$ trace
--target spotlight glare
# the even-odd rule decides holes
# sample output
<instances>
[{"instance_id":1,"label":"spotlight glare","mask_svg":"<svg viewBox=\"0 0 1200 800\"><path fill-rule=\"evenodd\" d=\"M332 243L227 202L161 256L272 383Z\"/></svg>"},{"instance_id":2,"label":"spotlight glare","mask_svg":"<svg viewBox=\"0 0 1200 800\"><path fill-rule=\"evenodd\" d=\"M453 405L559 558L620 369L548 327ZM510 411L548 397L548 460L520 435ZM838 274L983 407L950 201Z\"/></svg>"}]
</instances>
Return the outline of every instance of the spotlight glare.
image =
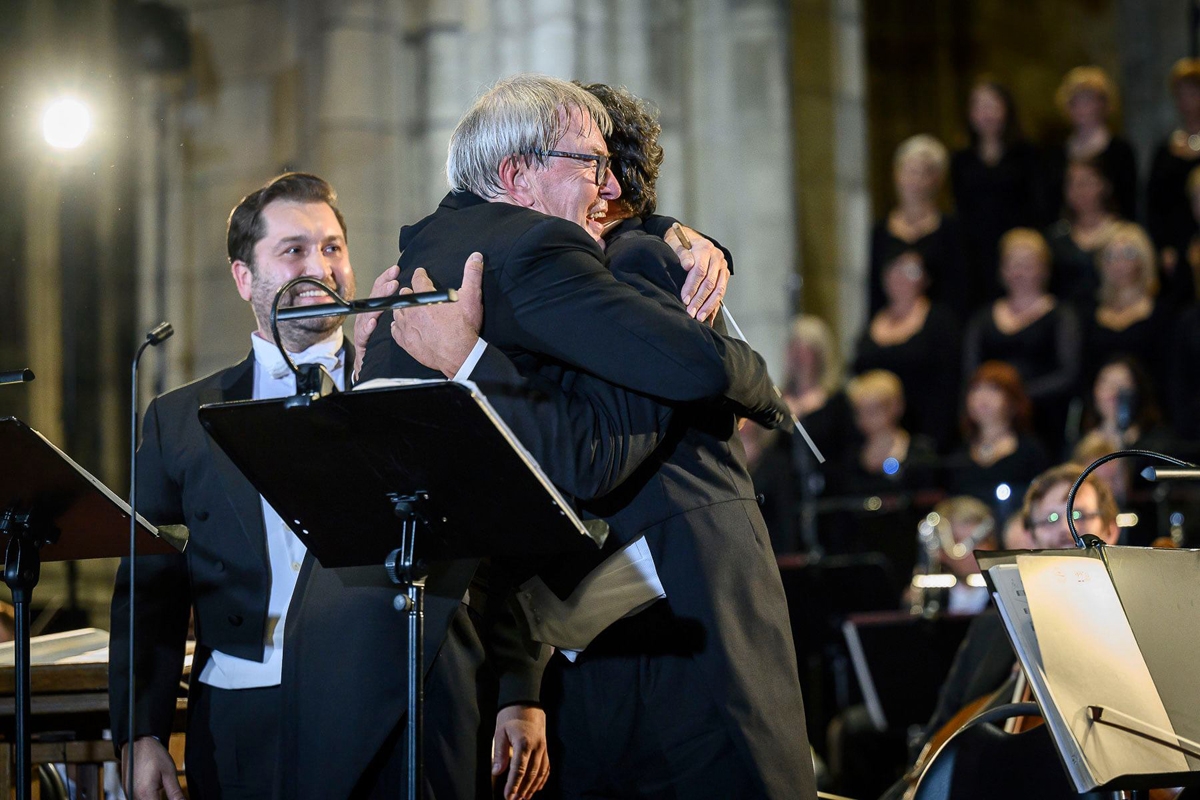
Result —
<instances>
[{"instance_id":1,"label":"spotlight glare","mask_svg":"<svg viewBox=\"0 0 1200 800\"><path fill-rule=\"evenodd\" d=\"M1002 502L1006 501L1012 496L1012 489L1007 483L1002 483L997 486L995 493L996 499Z\"/></svg>"},{"instance_id":2,"label":"spotlight glare","mask_svg":"<svg viewBox=\"0 0 1200 800\"><path fill-rule=\"evenodd\" d=\"M43 136L48 145L56 149L73 149L79 147L86 138L91 126L90 114L87 106L77 99L67 97L56 100L47 107L42 120Z\"/></svg>"}]
</instances>

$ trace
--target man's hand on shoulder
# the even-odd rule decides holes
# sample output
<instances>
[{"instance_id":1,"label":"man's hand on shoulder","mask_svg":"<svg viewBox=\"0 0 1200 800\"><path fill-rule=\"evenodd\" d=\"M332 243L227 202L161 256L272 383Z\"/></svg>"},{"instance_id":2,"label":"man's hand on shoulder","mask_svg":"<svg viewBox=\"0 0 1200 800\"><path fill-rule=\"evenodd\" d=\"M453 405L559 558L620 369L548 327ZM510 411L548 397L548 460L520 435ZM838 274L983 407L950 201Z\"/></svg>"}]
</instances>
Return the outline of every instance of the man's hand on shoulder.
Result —
<instances>
[{"instance_id":1,"label":"man's hand on shoulder","mask_svg":"<svg viewBox=\"0 0 1200 800\"><path fill-rule=\"evenodd\" d=\"M353 372L353 379L356 383L362 366L365 351L369 338L376 328L378 319L382 311L361 314L355 317L354 326L354 336L355 362ZM386 297L395 294L399 286L398 280L399 270L398 265L393 265L377 277L372 287L369 298Z\"/></svg>"},{"instance_id":2,"label":"man's hand on shoulder","mask_svg":"<svg viewBox=\"0 0 1200 800\"><path fill-rule=\"evenodd\" d=\"M453 378L468 357L478 340L483 318L482 293L483 256L479 253L472 253L465 264L462 285L459 289L457 302L395 310L391 327L392 336L397 344L423 365L442 372L448 378ZM437 290L424 269L419 269L413 275L412 286L399 290L401 295Z\"/></svg>"},{"instance_id":3,"label":"man's hand on shoulder","mask_svg":"<svg viewBox=\"0 0 1200 800\"><path fill-rule=\"evenodd\" d=\"M157 738L145 736L134 740L134 800L158 800L163 797L169 800L187 800L177 778L177 766L165 746ZM128 757L129 745L122 747L123 778Z\"/></svg>"},{"instance_id":4,"label":"man's hand on shoulder","mask_svg":"<svg viewBox=\"0 0 1200 800\"><path fill-rule=\"evenodd\" d=\"M692 229L681 226L677 222L668 231L663 240L673 248L683 268L689 274L681 291L681 298L690 316L711 324L715 319L727 288L731 273L725 256L721 249Z\"/></svg>"},{"instance_id":5,"label":"man's hand on shoulder","mask_svg":"<svg viewBox=\"0 0 1200 800\"><path fill-rule=\"evenodd\" d=\"M505 707L498 712L494 739L493 780L499 780L507 769L507 775L503 795L506 800L527 800L544 787L549 775L550 765L547 750L545 713L541 708L519 704Z\"/></svg>"}]
</instances>

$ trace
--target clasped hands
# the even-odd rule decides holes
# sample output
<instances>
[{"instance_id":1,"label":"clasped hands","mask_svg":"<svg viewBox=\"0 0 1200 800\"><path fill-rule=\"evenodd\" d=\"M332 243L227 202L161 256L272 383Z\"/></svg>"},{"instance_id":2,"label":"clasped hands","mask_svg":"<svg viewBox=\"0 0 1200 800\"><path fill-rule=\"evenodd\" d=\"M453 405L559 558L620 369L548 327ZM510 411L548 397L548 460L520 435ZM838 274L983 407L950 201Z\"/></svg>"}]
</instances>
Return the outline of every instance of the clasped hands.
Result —
<instances>
[{"instance_id":1,"label":"clasped hands","mask_svg":"<svg viewBox=\"0 0 1200 800\"><path fill-rule=\"evenodd\" d=\"M471 254L464 266L463 283L459 289L457 302L397 309L392 312L391 333L397 344L423 365L441 372L447 378L453 378L465 362L478 340L483 318L482 294L483 256L477 252ZM689 316L710 324L715 320L728 285L730 271L722 251L695 231L685 228L690 244L684 247L673 228L665 239L674 250L688 276L679 294ZM410 287L399 288L399 266L392 265L374 281L369 297L382 297L432 291L437 289L423 268L415 270ZM367 342L377 326L382 311L359 315L355 320L354 337L356 356L354 375L357 380Z\"/></svg>"}]
</instances>

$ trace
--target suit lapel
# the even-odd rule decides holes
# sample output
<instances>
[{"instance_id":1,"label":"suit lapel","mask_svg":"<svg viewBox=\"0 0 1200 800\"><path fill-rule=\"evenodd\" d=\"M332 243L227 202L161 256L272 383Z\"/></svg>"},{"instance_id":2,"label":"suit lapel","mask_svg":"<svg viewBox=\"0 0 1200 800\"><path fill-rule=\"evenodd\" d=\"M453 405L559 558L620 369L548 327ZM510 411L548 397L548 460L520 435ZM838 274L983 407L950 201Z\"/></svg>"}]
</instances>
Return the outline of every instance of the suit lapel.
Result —
<instances>
[{"instance_id":1,"label":"suit lapel","mask_svg":"<svg viewBox=\"0 0 1200 800\"><path fill-rule=\"evenodd\" d=\"M265 568L268 564L265 529L260 495L212 438L206 436L207 444L231 505L253 552L258 553ZM252 400L254 385L254 366L255 362L252 351L247 359L224 372L219 379L218 385L202 394L201 404Z\"/></svg>"},{"instance_id":2,"label":"suit lapel","mask_svg":"<svg viewBox=\"0 0 1200 800\"><path fill-rule=\"evenodd\" d=\"M347 391L351 389L353 385L352 380L356 352L351 339L347 337L343 337L343 349L344 347L343 385Z\"/></svg>"}]
</instances>

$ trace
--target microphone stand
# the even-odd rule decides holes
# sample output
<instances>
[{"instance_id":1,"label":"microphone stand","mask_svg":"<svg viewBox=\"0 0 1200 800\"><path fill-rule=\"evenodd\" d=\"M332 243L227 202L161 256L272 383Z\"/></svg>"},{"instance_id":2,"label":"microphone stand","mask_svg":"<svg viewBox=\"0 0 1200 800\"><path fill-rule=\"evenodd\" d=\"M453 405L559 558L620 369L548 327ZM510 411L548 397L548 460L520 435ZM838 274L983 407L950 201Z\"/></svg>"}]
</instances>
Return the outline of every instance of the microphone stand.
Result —
<instances>
[{"instance_id":1,"label":"microphone stand","mask_svg":"<svg viewBox=\"0 0 1200 800\"><path fill-rule=\"evenodd\" d=\"M271 312L271 331L276 346L296 380L296 395L287 401L287 407L306 406L313 400L336 392L336 385L327 371L319 364L296 365L283 344L278 323L282 321L335 316L346 316L392 309L398 309L457 301L457 291L453 289L348 301L317 278L299 277L284 284L275 292ZM295 287L300 285L311 285L326 293L334 302L314 305L280 307L281 299Z\"/></svg>"},{"instance_id":2,"label":"microphone stand","mask_svg":"<svg viewBox=\"0 0 1200 800\"><path fill-rule=\"evenodd\" d=\"M132 361L131 376L130 486L129 579L129 606L128 679L129 683L128 710L128 726L126 747L127 757L125 795L131 800L134 796L134 744L136 732L135 634L136 628L136 542L137 512L136 498L137 490L138 392L138 368L142 355L148 347L157 346L173 335L173 326L164 321L147 333L145 340L138 348Z\"/></svg>"},{"instance_id":3,"label":"microphone stand","mask_svg":"<svg viewBox=\"0 0 1200 800\"><path fill-rule=\"evenodd\" d=\"M1116 451L1097 459L1085 468L1072 485L1068 494L1065 512L1069 529L1077 548L1084 549L1091 547L1102 547L1106 545L1100 538L1090 534L1081 537L1076 528L1073 511L1076 494L1089 474L1102 465L1116 459L1131 457L1143 457L1155 459L1184 468L1180 470L1159 470L1149 467L1141 473L1150 480L1155 480L1179 477L1194 479L1193 475L1200 475L1200 467L1192 463L1153 451L1141 449L1129 449ZM1178 475L1168 473L1184 473Z\"/></svg>"}]
</instances>

